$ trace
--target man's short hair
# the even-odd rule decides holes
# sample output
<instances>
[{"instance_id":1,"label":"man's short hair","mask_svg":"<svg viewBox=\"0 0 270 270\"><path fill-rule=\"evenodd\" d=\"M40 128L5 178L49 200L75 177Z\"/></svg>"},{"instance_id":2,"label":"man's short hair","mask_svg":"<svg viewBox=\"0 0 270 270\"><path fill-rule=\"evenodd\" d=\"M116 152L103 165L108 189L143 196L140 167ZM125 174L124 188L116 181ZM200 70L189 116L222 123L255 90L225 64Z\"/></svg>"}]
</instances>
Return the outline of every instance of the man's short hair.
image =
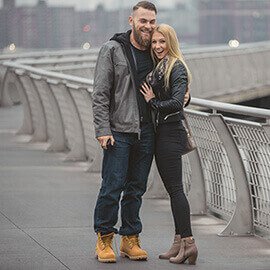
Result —
<instances>
[{"instance_id":1,"label":"man's short hair","mask_svg":"<svg viewBox=\"0 0 270 270\"><path fill-rule=\"evenodd\" d=\"M140 7L145 9L150 10L155 12L155 14L157 14L157 10L154 4L148 1L141 1L137 3L133 8L133 12L140 8Z\"/></svg>"}]
</instances>

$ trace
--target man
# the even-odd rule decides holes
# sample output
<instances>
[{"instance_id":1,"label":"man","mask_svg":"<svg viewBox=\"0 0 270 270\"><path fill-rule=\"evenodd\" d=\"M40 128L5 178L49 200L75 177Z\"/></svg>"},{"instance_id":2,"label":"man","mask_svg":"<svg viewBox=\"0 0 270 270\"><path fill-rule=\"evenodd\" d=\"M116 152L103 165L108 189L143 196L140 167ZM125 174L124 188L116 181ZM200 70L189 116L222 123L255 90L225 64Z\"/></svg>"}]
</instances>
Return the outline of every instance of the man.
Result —
<instances>
[{"instance_id":1,"label":"man","mask_svg":"<svg viewBox=\"0 0 270 270\"><path fill-rule=\"evenodd\" d=\"M115 233L122 235L120 247L121 256L125 256L132 260L147 260L147 252L140 248L139 235L142 229L139 213L142 201L142 196L146 190L148 176L153 158L154 144L154 131L149 109L140 91L140 86L149 72L154 68L150 54L151 35L156 25L156 7L148 1L141 1L134 6L129 21L131 28L128 32L115 35L112 39L103 45L99 53L95 71L93 98L93 108L96 136L104 152L102 170L102 183L95 208L94 219L94 228L98 238L96 248L96 257L101 262L116 262L116 257L112 247L113 238ZM114 227L117 222L121 193L121 219L122 223L119 231Z\"/></svg>"}]
</instances>

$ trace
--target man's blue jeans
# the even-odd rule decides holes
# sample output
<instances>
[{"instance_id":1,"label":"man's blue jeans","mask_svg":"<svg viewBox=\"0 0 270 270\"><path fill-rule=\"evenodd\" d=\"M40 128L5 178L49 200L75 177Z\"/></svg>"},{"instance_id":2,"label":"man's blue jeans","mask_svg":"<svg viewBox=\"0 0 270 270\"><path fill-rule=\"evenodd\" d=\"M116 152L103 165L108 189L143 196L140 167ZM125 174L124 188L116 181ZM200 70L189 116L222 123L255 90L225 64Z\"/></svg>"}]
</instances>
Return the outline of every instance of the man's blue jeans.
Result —
<instances>
[{"instance_id":1,"label":"man's blue jeans","mask_svg":"<svg viewBox=\"0 0 270 270\"><path fill-rule=\"evenodd\" d=\"M142 196L145 192L147 187L147 180L153 158L154 146L154 132L152 123L148 123L141 126L141 136L139 140L137 134L129 133L113 132L115 142L114 146L110 146L104 152L102 171L102 183L95 208L94 219L94 226L95 232L101 232L101 234L105 234L119 231L114 227L118 219L119 202L122 193L121 206L121 219L122 223L118 234L125 235L131 235L138 234L142 231L142 226L139 214L142 201Z\"/></svg>"}]
</instances>

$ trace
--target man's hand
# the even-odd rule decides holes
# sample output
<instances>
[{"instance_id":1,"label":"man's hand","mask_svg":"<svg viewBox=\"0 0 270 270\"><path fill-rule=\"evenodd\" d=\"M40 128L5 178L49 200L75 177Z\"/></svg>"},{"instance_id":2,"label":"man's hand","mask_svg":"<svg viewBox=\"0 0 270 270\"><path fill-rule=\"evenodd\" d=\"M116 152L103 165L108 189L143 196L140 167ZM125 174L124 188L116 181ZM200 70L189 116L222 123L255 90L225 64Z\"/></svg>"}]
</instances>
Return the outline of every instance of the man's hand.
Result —
<instances>
[{"instance_id":1,"label":"man's hand","mask_svg":"<svg viewBox=\"0 0 270 270\"><path fill-rule=\"evenodd\" d=\"M184 107L186 105L189 100L190 96L190 91L188 86L184 97Z\"/></svg>"},{"instance_id":2,"label":"man's hand","mask_svg":"<svg viewBox=\"0 0 270 270\"><path fill-rule=\"evenodd\" d=\"M115 142L115 141L112 135L105 135L107 136L103 136L97 137L97 139L99 142L99 143L103 149L107 149L107 147L110 143L113 146Z\"/></svg>"}]
</instances>

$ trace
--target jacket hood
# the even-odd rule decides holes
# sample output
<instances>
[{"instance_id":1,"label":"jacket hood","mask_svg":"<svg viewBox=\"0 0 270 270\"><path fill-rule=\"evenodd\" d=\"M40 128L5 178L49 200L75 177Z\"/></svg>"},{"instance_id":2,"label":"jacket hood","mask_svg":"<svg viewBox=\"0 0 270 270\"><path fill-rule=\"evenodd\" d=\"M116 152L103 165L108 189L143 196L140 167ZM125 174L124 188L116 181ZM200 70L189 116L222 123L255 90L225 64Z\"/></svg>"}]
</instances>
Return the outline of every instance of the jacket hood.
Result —
<instances>
[{"instance_id":1,"label":"jacket hood","mask_svg":"<svg viewBox=\"0 0 270 270\"><path fill-rule=\"evenodd\" d=\"M109 40L114 40L122 44L125 44L126 45L130 43L130 38L131 30L126 31L128 32L122 33L117 33Z\"/></svg>"}]
</instances>

